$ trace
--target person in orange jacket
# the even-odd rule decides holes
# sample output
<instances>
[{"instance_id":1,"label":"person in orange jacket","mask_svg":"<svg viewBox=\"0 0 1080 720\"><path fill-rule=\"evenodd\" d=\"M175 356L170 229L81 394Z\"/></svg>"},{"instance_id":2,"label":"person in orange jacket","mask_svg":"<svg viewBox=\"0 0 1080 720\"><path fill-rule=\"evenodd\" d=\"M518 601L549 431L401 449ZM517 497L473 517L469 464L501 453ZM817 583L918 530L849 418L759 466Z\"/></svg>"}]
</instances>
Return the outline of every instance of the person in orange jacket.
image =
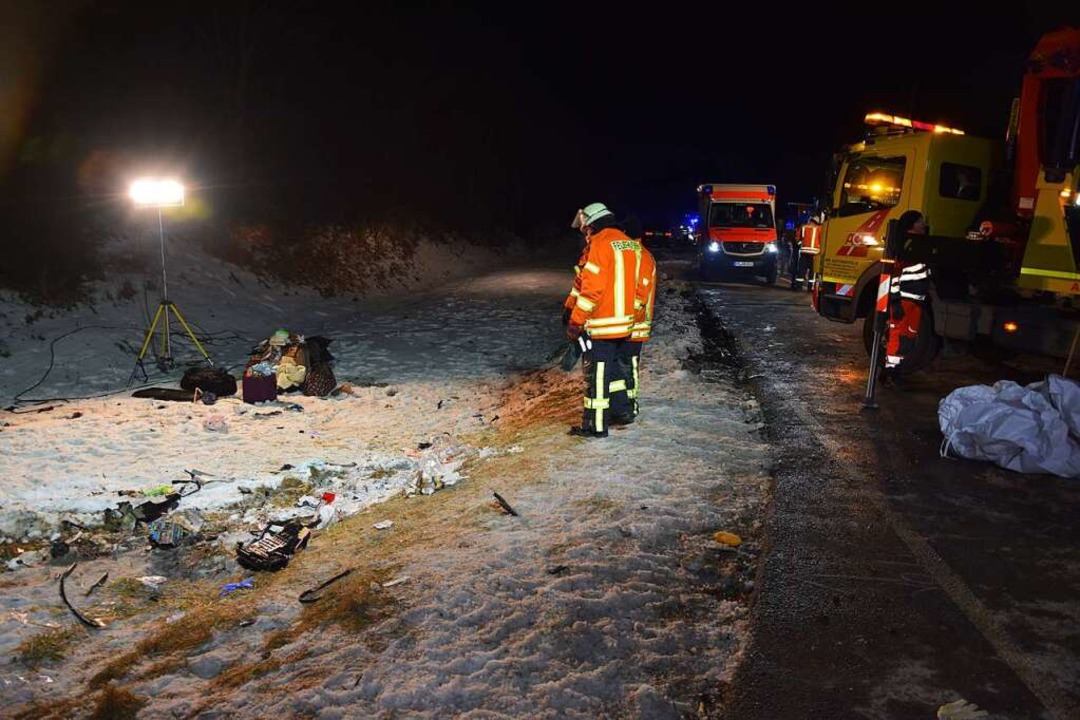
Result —
<instances>
[{"instance_id":1,"label":"person in orange jacket","mask_svg":"<svg viewBox=\"0 0 1080 720\"><path fill-rule=\"evenodd\" d=\"M583 363L586 385L581 426L572 427L569 434L585 437L607 437L609 424L625 424L633 421L633 406L627 390L629 381L625 369L633 365L631 336L637 317L635 303L643 265L641 243L629 237L622 229L609 209L601 203L592 203L576 211L571 227L580 230L586 239L573 289L567 299L566 306L569 311L566 328L567 336L573 343L584 337L588 338Z\"/></svg>"}]
</instances>

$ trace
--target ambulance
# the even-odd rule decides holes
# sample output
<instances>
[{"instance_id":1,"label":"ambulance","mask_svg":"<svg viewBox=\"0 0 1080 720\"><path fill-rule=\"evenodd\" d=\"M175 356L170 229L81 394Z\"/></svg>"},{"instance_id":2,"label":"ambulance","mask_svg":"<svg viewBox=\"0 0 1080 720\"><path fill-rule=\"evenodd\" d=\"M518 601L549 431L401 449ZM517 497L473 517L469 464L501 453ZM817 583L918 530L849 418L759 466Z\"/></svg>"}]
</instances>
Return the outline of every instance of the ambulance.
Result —
<instances>
[{"instance_id":1,"label":"ambulance","mask_svg":"<svg viewBox=\"0 0 1080 720\"><path fill-rule=\"evenodd\" d=\"M708 183L697 186L698 207L701 221L697 228L697 266L700 277L705 280L760 277L768 286L776 283L778 271L778 252L775 208L776 202L776 186L769 184L740 184Z\"/></svg>"}]
</instances>

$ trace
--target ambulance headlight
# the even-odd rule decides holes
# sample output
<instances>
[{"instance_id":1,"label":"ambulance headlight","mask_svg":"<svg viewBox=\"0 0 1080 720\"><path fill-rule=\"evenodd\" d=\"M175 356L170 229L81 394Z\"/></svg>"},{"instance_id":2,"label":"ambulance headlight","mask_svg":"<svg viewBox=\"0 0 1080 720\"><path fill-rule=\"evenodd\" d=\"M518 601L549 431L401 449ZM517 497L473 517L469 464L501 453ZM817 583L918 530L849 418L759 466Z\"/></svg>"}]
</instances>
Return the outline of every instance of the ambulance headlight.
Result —
<instances>
[{"instance_id":1,"label":"ambulance headlight","mask_svg":"<svg viewBox=\"0 0 1080 720\"><path fill-rule=\"evenodd\" d=\"M708 252L712 253L716 253L720 251L720 244L716 241L711 241L707 246Z\"/></svg>"},{"instance_id":2,"label":"ambulance headlight","mask_svg":"<svg viewBox=\"0 0 1080 720\"><path fill-rule=\"evenodd\" d=\"M778 249L776 243L770 242L765 245L765 252L768 253L774 254L778 252Z\"/></svg>"}]
</instances>

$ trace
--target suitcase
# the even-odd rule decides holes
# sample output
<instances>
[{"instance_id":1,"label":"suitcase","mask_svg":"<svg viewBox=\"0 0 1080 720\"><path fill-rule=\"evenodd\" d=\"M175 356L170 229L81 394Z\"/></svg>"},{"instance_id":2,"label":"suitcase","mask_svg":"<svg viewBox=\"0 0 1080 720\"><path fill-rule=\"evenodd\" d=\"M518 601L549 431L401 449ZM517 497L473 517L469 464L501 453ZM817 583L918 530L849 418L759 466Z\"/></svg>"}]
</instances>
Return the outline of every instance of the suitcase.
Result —
<instances>
[{"instance_id":1,"label":"suitcase","mask_svg":"<svg viewBox=\"0 0 1080 720\"><path fill-rule=\"evenodd\" d=\"M242 381L242 398L245 403L256 403L266 401L273 401L277 399L277 383L276 376L267 376L245 375Z\"/></svg>"}]
</instances>

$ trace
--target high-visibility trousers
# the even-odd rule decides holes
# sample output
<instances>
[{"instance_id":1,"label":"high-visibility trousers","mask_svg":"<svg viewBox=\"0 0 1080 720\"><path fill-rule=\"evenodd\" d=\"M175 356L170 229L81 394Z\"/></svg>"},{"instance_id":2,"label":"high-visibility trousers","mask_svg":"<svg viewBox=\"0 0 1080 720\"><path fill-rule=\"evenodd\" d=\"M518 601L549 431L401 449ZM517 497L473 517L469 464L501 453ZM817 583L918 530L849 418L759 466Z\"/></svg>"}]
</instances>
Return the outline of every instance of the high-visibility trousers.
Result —
<instances>
[{"instance_id":1,"label":"high-visibility trousers","mask_svg":"<svg viewBox=\"0 0 1080 720\"><path fill-rule=\"evenodd\" d=\"M592 338L592 349L584 354L582 365L586 382L582 428L598 432L608 430L610 418L614 415L621 418L632 417L633 407L627 391L628 387L626 368L631 365L630 359L633 344L628 338L612 339L602 339Z\"/></svg>"},{"instance_id":2,"label":"high-visibility trousers","mask_svg":"<svg viewBox=\"0 0 1080 720\"><path fill-rule=\"evenodd\" d=\"M919 301L903 298L890 303L890 314L887 325L886 356L886 367L896 367L903 361L904 357L914 350L921 322L923 308Z\"/></svg>"},{"instance_id":3,"label":"high-visibility trousers","mask_svg":"<svg viewBox=\"0 0 1080 720\"><path fill-rule=\"evenodd\" d=\"M620 358L623 374L626 379L626 392L630 401L632 417L636 417L639 412L640 380L640 358L644 343L639 341L630 341L628 353Z\"/></svg>"}]
</instances>

